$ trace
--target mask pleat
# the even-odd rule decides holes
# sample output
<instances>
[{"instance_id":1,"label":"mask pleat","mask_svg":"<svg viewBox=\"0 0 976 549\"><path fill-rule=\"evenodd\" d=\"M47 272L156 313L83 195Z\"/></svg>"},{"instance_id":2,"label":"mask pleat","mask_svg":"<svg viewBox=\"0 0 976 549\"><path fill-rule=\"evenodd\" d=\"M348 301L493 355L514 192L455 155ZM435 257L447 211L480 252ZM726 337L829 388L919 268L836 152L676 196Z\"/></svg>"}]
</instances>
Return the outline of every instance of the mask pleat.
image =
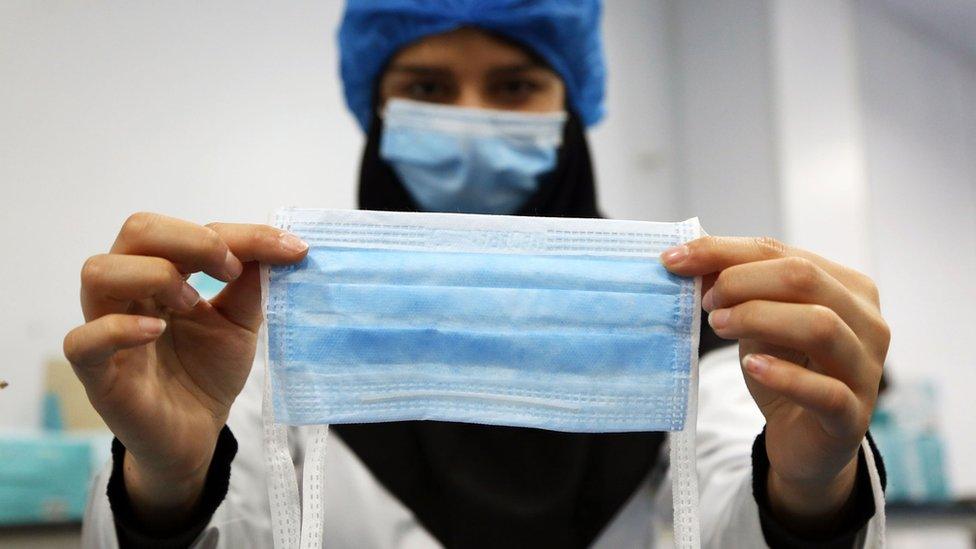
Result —
<instances>
[{"instance_id":1,"label":"mask pleat","mask_svg":"<svg viewBox=\"0 0 976 549\"><path fill-rule=\"evenodd\" d=\"M290 281L287 287L290 310L295 311L287 320L294 325L312 327L326 325L408 327L423 326L452 329L494 330L503 333L516 332L529 327L538 332L567 333L606 331L635 335L656 331L673 331L674 299L650 293L491 287L327 283L319 286Z\"/></svg>"},{"instance_id":2,"label":"mask pleat","mask_svg":"<svg viewBox=\"0 0 976 549\"><path fill-rule=\"evenodd\" d=\"M305 284L363 283L470 287L545 288L556 290L585 290L609 292L652 293L659 295L678 295L682 290L682 279L667 272L657 259L626 257L600 257L552 255L455 253L368 249L314 247L310 252L304 263L292 268L295 273L288 279Z\"/></svg>"},{"instance_id":3,"label":"mask pleat","mask_svg":"<svg viewBox=\"0 0 976 549\"><path fill-rule=\"evenodd\" d=\"M289 342L288 354L294 354L292 364L301 364L300 357L313 357L315 366L326 366L334 370L357 374L366 366L423 364L427 367L443 365L459 375L476 378L478 366L507 368L524 376L554 372L583 372L598 368L605 375L669 370L673 357L668 346L672 338L670 332L660 331L637 335L612 333L574 333L570 339L566 334L535 330L528 326L517 332L500 333L494 330L450 329L432 327L338 326L327 328L304 329L301 340Z\"/></svg>"}]
</instances>

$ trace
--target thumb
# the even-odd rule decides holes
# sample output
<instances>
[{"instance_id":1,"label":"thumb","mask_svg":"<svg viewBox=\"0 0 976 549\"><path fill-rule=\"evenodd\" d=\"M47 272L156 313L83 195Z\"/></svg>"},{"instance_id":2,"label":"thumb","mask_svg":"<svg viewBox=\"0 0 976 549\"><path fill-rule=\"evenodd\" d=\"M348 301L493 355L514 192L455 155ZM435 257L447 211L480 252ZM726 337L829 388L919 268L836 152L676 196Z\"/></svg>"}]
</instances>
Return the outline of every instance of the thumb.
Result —
<instances>
[{"instance_id":1,"label":"thumb","mask_svg":"<svg viewBox=\"0 0 976 549\"><path fill-rule=\"evenodd\" d=\"M308 245L296 236L279 229L265 225L258 225L223 223L212 223L207 225L221 237L235 256L243 262L245 266L240 276L225 287L210 303L216 310L232 322L253 332L258 331L261 321L259 261L271 264L292 264L304 258L308 250Z\"/></svg>"},{"instance_id":2,"label":"thumb","mask_svg":"<svg viewBox=\"0 0 976 549\"><path fill-rule=\"evenodd\" d=\"M257 331L260 326L262 318L260 279L260 270L258 261L244 263L244 268L240 276L232 282L226 285L222 291L210 301L211 306L230 321L253 332Z\"/></svg>"}]
</instances>

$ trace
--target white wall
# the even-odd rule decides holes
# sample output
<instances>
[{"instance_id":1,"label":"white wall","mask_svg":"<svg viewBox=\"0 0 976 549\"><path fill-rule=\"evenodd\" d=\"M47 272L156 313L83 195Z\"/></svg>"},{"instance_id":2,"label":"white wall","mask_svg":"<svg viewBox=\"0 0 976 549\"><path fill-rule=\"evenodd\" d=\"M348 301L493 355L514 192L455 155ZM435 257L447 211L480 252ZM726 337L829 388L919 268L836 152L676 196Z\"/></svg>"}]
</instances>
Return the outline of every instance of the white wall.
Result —
<instances>
[{"instance_id":1,"label":"white wall","mask_svg":"<svg viewBox=\"0 0 976 549\"><path fill-rule=\"evenodd\" d=\"M782 236L773 118L768 24L769 8L765 0L741 0L734 2L711 0L692 2L670 1L667 8L671 70L668 76L672 93L672 125L674 137L675 191L679 198L679 217L699 216L706 231L712 234Z\"/></svg>"},{"instance_id":2,"label":"white wall","mask_svg":"<svg viewBox=\"0 0 976 549\"><path fill-rule=\"evenodd\" d=\"M976 494L976 471L969 458L976 453L976 419L971 404L976 385L975 316L970 313L976 303L976 127L976 60L951 43L940 43L936 34L916 31L912 23L890 15L884 0L748 0L732 3L719 0L667 2L675 149L675 188L680 216L700 215L706 228L717 234L771 234L870 273L880 285L884 312L893 329L889 371L895 380L930 376L943 390L939 409L947 439L951 481L956 494Z\"/></svg>"},{"instance_id":3,"label":"white wall","mask_svg":"<svg viewBox=\"0 0 976 549\"><path fill-rule=\"evenodd\" d=\"M674 165L671 129L668 31L664 0L615 0L606 3L603 28L609 75L607 103L609 116L590 133L598 186L598 196L605 215L618 218L653 220L675 220L693 216L679 213L677 208L678 192L674 185Z\"/></svg>"},{"instance_id":4,"label":"white wall","mask_svg":"<svg viewBox=\"0 0 976 549\"><path fill-rule=\"evenodd\" d=\"M976 494L976 472L972 458L976 453L976 416L973 400L976 389L976 213L976 59L919 32L879 7L877 2L865 2L859 12L860 66L864 109L867 171L870 187L872 227L877 281L880 287L885 315L894 332L888 361L894 381L923 377L934 378L940 391L939 411L948 440L951 483L957 494Z\"/></svg>"},{"instance_id":5,"label":"white wall","mask_svg":"<svg viewBox=\"0 0 976 549\"><path fill-rule=\"evenodd\" d=\"M778 180L785 238L792 245L824 255L846 266L872 274L868 233L867 181L865 172L862 120L856 49L857 32L852 3L847 0L819 0L815 1L775 0L771 3L770 31L772 58Z\"/></svg>"},{"instance_id":6,"label":"white wall","mask_svg":"<svg viewBox=\"0 0 976 549\"><path fill-rule=\"evenodd\" d=\"M42 362L59 354L63 333L82 321L78 304L78 271L86 256L107 251L122 221L133 211L152 210L200 222L217 219L262 222L271 207L282 204L353 205L352 182L360 139L350 117L340 109L332 34L338 11L335 2L312 2L262 9L239 3L107 3L5 2L0 5L0 179L4 212L0 221L5 268L0 271L3 301L0 375L11 383L0 395L0 426L36 425Z\"/></svg>"},{"instance_id":7,"label":"white wall","mask_svg":"<svg viewBox=\"0 0 976 549\"><path fill-rule=\"evenodd\" d=\"M44 359L60 356L62 335L82 321L78 304L78 272L86 256L106 251L127 214L146 209L199 222L218 220L265 222L268 212L279 205L353 207L362 138L340 99L334 34L342 3L306 1L275 5L224 0L206 3L101 3L0 2L0 206L0 248L6 261L0 272L3 311L0 315L0 378L11 383L0 395L0 428L37 425ZM621 218L674 219L669 171L664 40L660 1L622 0L608 3L606 13L610 116L592 138L604 211Z\"/></svg>"}]
</instances>

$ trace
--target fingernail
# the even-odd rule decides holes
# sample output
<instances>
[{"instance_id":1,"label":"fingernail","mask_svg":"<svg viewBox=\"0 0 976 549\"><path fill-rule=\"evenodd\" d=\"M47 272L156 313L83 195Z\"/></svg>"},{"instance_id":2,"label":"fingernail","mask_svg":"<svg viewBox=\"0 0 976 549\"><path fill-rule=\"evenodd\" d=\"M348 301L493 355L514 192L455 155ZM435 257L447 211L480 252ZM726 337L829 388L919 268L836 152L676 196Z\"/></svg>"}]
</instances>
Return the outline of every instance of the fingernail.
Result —
<instances>
[{"instance_id":1,"label":"fingernail","mask_svg":"<svg viewBox=\"0 0 976 549\"><path fill-rule=\"evenodd\" d=\"M674 265L681 262L687 258L690 253L688 246L684 245L668 248L660 255L663 262L669 265Z\"/></svg>"},{"instance_id":2,"label":"fingernail","mask_svg":"<svg viewBox=\"0 0 976 549\"><path fill-rule=\"evenodd\" d=\"M186 283L184 283L181 289L181 299L187 308L193 308L200 300L200 295L193 287Z\"/></svg>"},{"instance_id":3,"label":"fingernail","mask_svg":"<svg viewBox=\"0 0 976 549\"><path fill-rule=\"evenodd\" d=\"M236 258L230 250L228 250L225 257L224 267L227 277L232 280L240 276L240 275L243 270L243 266L240 261Z\"/></svg>"},{"instance_id":4,"label":"fingernail","mask_svg":"<svg viewBox=\"0 0 976 549\"><path fill-rule=\"evenodd\" d=\"M702 298L701 304L703 309L707 311L711 311L714 307L714 287L706 292Z\"/></svg>"},{"instance_id":5,"label":"fingernail","mask_svg":"<svg viewBox=\"0 0 976 549\"><path fill-rule=\"evenodd\" d=\"M746 369L751 373L760 375L766 372L770 367L772 363L768 355L758 354L749 354L744 357L743 362Z\"/></svg>"},{"instance_id":6,"label":"fingernail","mask_svg":"<svg viewBox=\"0 0 976 549\"><path fill-rule=\"evenodd\" d=\"M139 317L138 322L139 327L147 336L157 336L164 332L166 327L166 322L163 320L158 318L144 317Z\"/></svg>"},{"instance_id":7,"label":"fingernail","mask_svg":"<svg viewBox=\"0 0 976 549\"><path fill-rule=\"evenodd\" d=\"M282 233L279 238L282 248L291 253L300 253L308 249L309 245L298 237L288 232Z\"/></svg>"},{"instance_id":8,"label":"fingernail","mask_svg":"<svg viewBox=\"0 0 976 549\"><path fill-rule=\"evenodd\" d=\"M728 323L730 313L730 309L726 308L724 309L717 309L710 312L708 316L708 321L712 328L718 330L724 328Z\"/></svg>"}]
</instances>

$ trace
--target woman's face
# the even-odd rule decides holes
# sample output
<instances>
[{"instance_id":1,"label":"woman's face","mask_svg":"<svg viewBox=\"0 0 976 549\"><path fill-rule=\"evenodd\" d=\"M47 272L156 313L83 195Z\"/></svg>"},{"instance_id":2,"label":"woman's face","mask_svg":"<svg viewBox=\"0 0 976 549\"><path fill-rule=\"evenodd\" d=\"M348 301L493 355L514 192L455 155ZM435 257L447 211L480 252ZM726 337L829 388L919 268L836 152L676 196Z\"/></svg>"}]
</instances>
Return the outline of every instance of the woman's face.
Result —
<instances>
[{"instance_id":1,"label":"woman's face","mask_svg":"<svg viewBox=\"0 0 976 549\"><path fill-rule=\"evenodd\" d=\"M528 112L551 112L565 110L565 89L560 77L541 61L518 47L477 29L464 28L446 33L427 37L399 51L393 58L382 76L380 84L380 109L389 98L401 98L456 106Z\"/></svg>"}]
</instances>

